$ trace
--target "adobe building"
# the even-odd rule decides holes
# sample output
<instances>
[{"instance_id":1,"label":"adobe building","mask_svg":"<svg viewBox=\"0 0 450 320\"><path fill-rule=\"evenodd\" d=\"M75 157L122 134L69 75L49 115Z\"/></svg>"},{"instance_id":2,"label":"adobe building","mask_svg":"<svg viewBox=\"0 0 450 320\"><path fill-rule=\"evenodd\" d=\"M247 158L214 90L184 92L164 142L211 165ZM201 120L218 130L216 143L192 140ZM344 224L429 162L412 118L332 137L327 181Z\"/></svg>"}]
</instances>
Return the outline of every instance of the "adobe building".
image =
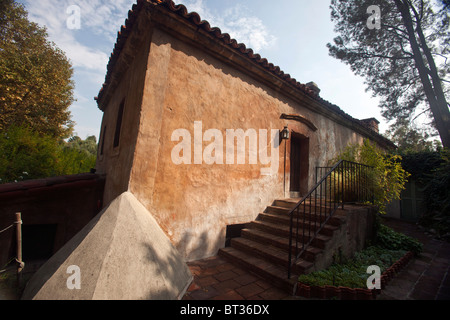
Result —
<instances>
[{"instance_id":1,"label":"adobe building","mask_svg":"<svg viewBox=\"0 0 450 320\"><path fill-rule=\"evenodd\" d=\"M97 167L97 173L106 175L104 205L108 204L125 192L131 193L153 216L161 228L187 262L215 255L224 246L227 226L250 222L275 199L303 195L315 183L315 167L326 165L337 153L350 144L369 139L386 149L396 147L378 133L377 119L356 120L320 96L320 89L312 82L303 85L260 56L204 21L195 13L189 13L183 5L176 5L171 1L137 0L121 30L109 62L105 82L97 98L99 108L103 111ZM280 133L286 126L289 131L289 140L282 140Z\"/></svg>"},{"instance_id":2,"label":"adobe building","mask_svg":"<svg viewBox=\"0 0 450 320\"><path fill-rule=\"evenodd\" d=\"M175 5L172 1L137 0L121 30L108 65L105 82L97 98L98 106L104 112L99 142L96 177L101 178L102 201L96 198L103 209L52 256L34 275L28 283L21 299L181 299L193 280L187 262L220 254L246 262L246 255L231 247L224 248L228 236L243 225L254 221L264 211L267 218L285 222L287 213L296 201L292 199L306 194L314 186L316 166L324 166L348 145L369 139L385 149L394 148L393 144L378 133L378 121L372 118L361 120L354 119L339 108L320 97L320 88L313 82L301 84L268 61L204 21L195 13L189 13L183 5ZM357 207L330 219L331 226L324 226L328 244L318 251L322 259L296 263L299 267L320 269L330 264L334 255L343 252L349 256L362 248L371 231L371 213L369 209ZM277 259L287 256L285 232L284 239L268 237L266 243L254 243L250 249ZM264 276L295 292L295 278L287 280L286 268L268 267ZM233 242L241 247L252 243L249 238ZM279 204L271 209L283 213L276 217L264 209ZM269 265L253 257L253 265ZM325 241L323 235L317 235L318 240Z\"/></svg>"}]
</instances>

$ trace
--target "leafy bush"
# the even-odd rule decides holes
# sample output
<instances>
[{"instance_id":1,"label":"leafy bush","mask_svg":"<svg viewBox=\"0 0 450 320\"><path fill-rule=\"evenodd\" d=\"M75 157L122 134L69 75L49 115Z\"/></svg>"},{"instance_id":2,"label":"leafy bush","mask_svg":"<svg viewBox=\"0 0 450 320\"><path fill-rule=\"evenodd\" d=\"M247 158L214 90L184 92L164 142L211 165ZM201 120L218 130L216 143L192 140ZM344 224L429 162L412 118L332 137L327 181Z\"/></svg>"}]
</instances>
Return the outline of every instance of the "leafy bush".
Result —
<instances>
[{"instance_id":1,"label":"leafy bush","mask_svg":"<svg viewBox=\"0 0 450 320\"><path fill-rule=\"evenodd\" d=\"M78 174L78 173L89 172L91 168L95 167L96 157L96 151L90 152L86 152L72 146L70 142L66 142L50 135L40 134L28 127L13 126L7 131L0 132L0 183L4 183L63 175Z\"/></svg>"},{"instance_id":2,"label":"leafy bush","mask_svg":"<svg viewBox=\"0 0 450 320\"><path fill-rule=\"evenodd\" d=\"M378 222L376 239L373 245L355 254L353 258L345 262L339 261L339 263L335 263L327 269L300 276L299 281L308 285L323 286L327 285L340 286L352 288L367 288L367 278L371 275L366 272L368 267L374 265L380 267L382 273L397 261L410 251L419 254L422 250L422 244L417 240L400 233L396 232L392 229Z\"/></svg>"},{"instance_id":3,"label":"leafy bush","mask_svg":"<svg viewBox=\"0 0 450 320\"><path fill-rule=\"evenodd\" d=\"M367 273L367 267L374 265L380 266L381 272L383 272L407 253L405 250L390 250L376 246L372 246L360 252L355 254L354 258L343 264L334 264L330 267L328 269L311 273L307 275L302 275L299 277L299 281L308 285L323 286L327 285L340 286L352 288L367 288L367 279L371 275Z\"/></svg>"},{"instance_id":4,"label":"leafy bush","mask_svg":"<svg viewBox=\"0 0 450 320\"><path fill-rule=\"evenodd\" d=\"M388 154L379 149L375 144L366 139L362 145L356 144L350 145L345 149L336 157L331 162L336 163L340 160L345 160L364 164L373 168L368 177L370 181L369 184L373 186L374 199L373 204L377 206L381 214L386 214L386 205L391 201L400 199L401 192L405 187L409 174L402 168L401 161L401 156Z\"/></svg>"},{"instance_id":5,"label":"leafy bush","mask_svg":"<svg viewBox=\"0 0 450 320\"><path fill-rule=\"evenodd\" d=\"M409 152L402 155L402 165L407 171L411 173L411 178L421 183L424 187L423 193L424 199L425 211L420 221L421 225L429 229L433 229L438 237L450 238L450 149L440 149L436 151Z\"/></svg>"},{"instance_id":6,"label":"leafy bush","mask_svg":"<svg viewBox=\"0 0 450 320\"><path fill-rule=\"evenodd\" d=\"M413 238L407 236L401 233L396 232L392 229L384 225L380 224L378 228L375 240L375 244L383 248L393 250L398 250L413 251L417 256L422 250L422 244L417 240Z\"/></svg>"}]
</instances>

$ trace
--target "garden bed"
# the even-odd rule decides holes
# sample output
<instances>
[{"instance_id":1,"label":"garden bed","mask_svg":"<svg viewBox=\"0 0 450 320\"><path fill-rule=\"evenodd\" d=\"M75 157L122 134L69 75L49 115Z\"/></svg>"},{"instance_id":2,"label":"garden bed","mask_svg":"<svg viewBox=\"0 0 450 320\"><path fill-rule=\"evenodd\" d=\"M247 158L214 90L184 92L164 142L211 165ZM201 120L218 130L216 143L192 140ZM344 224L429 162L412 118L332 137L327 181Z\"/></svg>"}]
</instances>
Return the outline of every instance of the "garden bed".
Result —
<instances>
[{"instance_id":1,"label":"garden bed","mask_svg":"<svg viewBox=\"0 0 450 320\"><path fill-rule=\"evenodd\" d=\"M300 276L297 289L297 295L308 298L327 299L331 299L335 298L345 300L368 300L375 299L381 290L371 290L367 289L367 279L372 275L366 272L369 266L379 266L381 273L381 289L384 289L388 282L401 270L408 264L412 257L420 253L422 249L422 244L416 240L393 230L379 223L373 245L360 252L356 253L354 257L347 261L341 257L337 257L335 263L327 269Z\"/></svg>"},{"instance_id":2,"label":"garden bed","mask_svg":"<svg viewBox=\"0 0 450 320\"><path fill-rule=\"evenodd\" d=\"M381 276L381 290L376 289L370 290L363 286L357 286L356 283L361 281L357 279L347 286L338 284L339 280L334 279L335 285L325 284L320 286L319 283L327 282L328 278L317 278L325 274L331 274L329 270L316 272L305 276L300 276L296 295L307 298L324 299L358 300L374 300L379 293L385 288L389 281L393 279L395 275L405 267L414 256L413 252L409 251L389 267L385 269ZM357 276L366 281L369 275L359 274ZM340 278L337 274L335 278Z\"/></svg>"}]
</instances>

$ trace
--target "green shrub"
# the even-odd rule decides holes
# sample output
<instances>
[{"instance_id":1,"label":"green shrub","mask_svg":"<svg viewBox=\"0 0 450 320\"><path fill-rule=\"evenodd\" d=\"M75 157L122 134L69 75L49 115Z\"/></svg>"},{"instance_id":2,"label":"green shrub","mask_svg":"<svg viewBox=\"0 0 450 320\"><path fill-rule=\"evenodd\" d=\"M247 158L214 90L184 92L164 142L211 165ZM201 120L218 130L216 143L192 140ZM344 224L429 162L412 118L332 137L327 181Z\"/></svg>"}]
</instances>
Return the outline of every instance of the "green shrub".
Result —
<instances>
[{"instance_id":1,"label":"green shrub","mask_svg":"<svg viewBox=\"0 0 450 320\"><path fill-rule=\"evenodd\" d=\"M392 229L384 225L380 224L378 228L375 240L375 244L383 248L394 250L398 250L413 251L417 256L422 250L422 244L417 240L413 238L407 236L401 233L396 232Z\"/></svg>"},{"instance_id":2,"label":"green shrub","mask_svg":"<svg viewBox=\"0 0 450 320\"><path fill-rule=\"evenodd\" d=\"M41 134L26 126L12 126L6 131L0 131L0 183L6 183L64 175L68 175L89 172L91 168L95 167L96 157L96 146L95 137L90 137L84 141L80 139L73 138L67 142L50 135Z\"/></svg>"},{"instance_id":3,"label":"green shrub","mask_svg":"<svg viewBox=\"0 0 450 320\"><path fill-rule=\"evenodd\" d=\"M397 261L410 251L419 254L422 250L422 244L417 240L400 233L396 232L392 229L378 222L377 225L377 233L375 239L374 245L367 248L355 254L353 258L346 261L342 262L342 258L327 269L300 276L299 281L308 285L323 286L327 285L340 286L354 288L367 288L367 278L371 275L366 272L368 267L374 265L380 267L382 273Z\"/></svg>"},{"instance_id":4,"label":"green shrub","mask_svg":"<svg viewBox=\"0 0 450 320\"><path fill-rule=\"evenodd\" d=\"M323 286L327 285L340 286L352 288L367 288L367 279L371 275L367 273L367 267L374 265L380 266L381 272L383 272L407 253L405 250L393 250L382 248L377 246L373 246L355 254L355 256L346 263L340 264L334 264L330 267L328 269L311 273L307 275L302 275L299 277L299 281L308 285Z\"/></svg>"},{"instance_id":5,"label":"green shrub","mask_svg":"<svg viewBox=\"0 0 450 320\"><path fill-rule=\"evenodd\" d=\"M411 173L411 178L424 186L423 192L424 210L423 215L420 220L420 224L428 229L433 229L438 237L443 237L449 239L450 231L450 149L440 149L436 151L409 152L402 155L402 165L407 171Z\"/></svg>"},{"instance_id":6,"label":"green shrub","mask_svg":"<svg viewBox=\"0 0 450 320\"><path fill-rule=\"evenodd\" d=\"M334 165L340 160L345 160L364 164L373 168L368 175L369 181L366 183L373 186L373 204L377 206L381 214L386 214L386 205L391 201L400 199L401 192L405 187L409 174L402 168L401 161L401 156L388 154L380 149L373 143L366 139L362 145L354 144L350 145L331 161Z\"/></svg>"}]
</instances>

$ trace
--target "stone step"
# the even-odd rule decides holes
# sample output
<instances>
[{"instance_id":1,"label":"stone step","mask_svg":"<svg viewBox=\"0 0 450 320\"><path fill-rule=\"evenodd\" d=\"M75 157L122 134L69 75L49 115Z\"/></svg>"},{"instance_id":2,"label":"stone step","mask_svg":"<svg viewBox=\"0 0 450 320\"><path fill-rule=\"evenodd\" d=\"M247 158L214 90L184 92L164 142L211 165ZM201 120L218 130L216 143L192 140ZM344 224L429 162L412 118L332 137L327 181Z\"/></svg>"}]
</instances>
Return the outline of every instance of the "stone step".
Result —
<instances>
[{"instance_id":1,"label":"stone step","mask_svg":"<svg viewBox=\"0 0 450 320\"><path fill-rule=\"evenodd\" d=\"M327 218L326 212L308 212L304 213L302 209L298 214L300 219L303 219L304 216L306 220L316 221L319 222L319 221L324 222ZM268 206L264 213L276 215L289 219L289 214L291 210L283 207L273 206ZM343 210L338 209L334 214L329 220L327 224L336 226L340 226L345 220L342 214L344 213Z\"/></svg>"},{"instance_id":2,"label":"stone step","mask_svg":"<svg viewBox=\"0 0 450 320\"><path fill-rule=\"evenodd\" d=\"M289 261L288 258L288 252L275 247L266 245L250 239L242 238L237 238L232 240L232 247L245 252L251 255L256 256L275 264L283 267L287 269ZM304 259L299 259L293 268L294 273L301 274L305 274L309 272L313 266L313 263L309 261L305 261Z\"/></svg>"},{"instance_id":3,"label":"stone step","mask_svg":"<svg viewBox=\"0 0 450 320\"><path fill-rule=\"evenodd\" d=\"M229 247L219 250L219 255L227 260L240 266L259 276L291 294L295 295L299 274L292 274L290 279L287 278L287 268L275 264L232 247Z\"/></svg>"},{"instance_id":4,"label":"stone step","mask_svg":"<svg viewBox=\"0 0 450 320\"><path fill-rule=\"evenodd\" d=\"M287 199L278 199L273 202L272 206L275 206L287 208L292 210L302 199L300 198L289 198ZM325 207L325 200L316 199L312 198L313 199L306 199L305 201L308 206L310 204L313 205L317 203L319 206L319 204L323 207ZM329 201L326 201L327 207L329 207Z\"/></svg>"},{"instance_id":5,"label":"stone step","mask_svg":"<svg viewBox=\"0 0 450 320\"><path fill-rule=\"evenodd\" d=\"M248 224L249 229L256 229L275 235L284 237L289 238L290 234L290 226L286 225L270 223L263 221L254 221ZM323 234L317 234L312 243L315 246L322 249L325 248L326 242L330 240L331 237ZM299 229L299 238L304 238L307 243L310 239L310 235L313 238L315 233L306 231L304 236L301 229ZM296 231L294 228L294 232Z\"/></svg>"},{"instance_id":6,"label":"stone step","mask_svg":"<svg viewBox=\"0 0 450 320\"><path fill-rule=\"evenodd\" d=\"M252 255L255 255L276 264L287 268L288 264L288 252L275 247L269 245L265 245L253 240L240 237L242 238L238 238L232 239L231 245L232 247L240 250Z\"/></svg>"},{"instance_id":7,"label":"stone step","mask_svg":"<svg viewBox=\"0 0 450 320\"><path fill-rule=\"evenodd\" d=\"M290 209L293 209L300 200L301 199L278 199L274 201L273 206L282 207Z\"/></svg>"},{"instance_id":8,"label":"stone step","mask_svg":"<svg viewBox=\"0 0 450 320\"><path fill-rule=\"evenodd\" d=\"M321 216L313 216L307 217L305 216L298 219L294 217L293 224L294 228L298 227L301 228L305 227L305 230L309 230L310 227L312 231L320 230L321 225L319 221ZM279 224L283 225L290 226L290 217L281 215L266 213L262 213L258 216L257 220L261 221L265 221L270 223ZM325 235L332 236L334 232L339 229L339 227L328 223L323 226L323 227L320 233ZM322 217L322 221L324 222L326 218Z\"/></svg>"},{"instance_id":9,"label":"stone step","mask_svg":"<svg viewBox=\"0 0 450 320\"><path fill-rule=\"evenodd\" d=\"M322 202L321 206L319 203L316 207L313 202L311 206L307 200L305 203L301 204L298 208L298 212L302 213L304 212L308 213L312 213L325 215L330 212L330 210L336 209L336 211L342 211L342 208L338 206L337 207L332 204L331 206L325 206ZM268 206L265 212L273 213L288 214L295 208L295 206L291 207L280 206L274 205L270 205L272 206Z\"/></svg>"},{"instance_id":10,"label":"stone step","mask_svg":"<svg viewBox=\"0 0 450 320\"><path fill-rule=\"evenodd\" d=\"M272 246L288 252L289 248L289 242L288 238L271 234L255 229L243 229L241 234L242 238L249 239L260 243L266 245ZM320 254L322 254L323 250L319 248L313 246L309 246L305 251L301 257L307 261L314 262L316 261L316 257ZM296 252L295 243L294 243L291 248L293 255Z\"/></svg>"}]
</instances>

